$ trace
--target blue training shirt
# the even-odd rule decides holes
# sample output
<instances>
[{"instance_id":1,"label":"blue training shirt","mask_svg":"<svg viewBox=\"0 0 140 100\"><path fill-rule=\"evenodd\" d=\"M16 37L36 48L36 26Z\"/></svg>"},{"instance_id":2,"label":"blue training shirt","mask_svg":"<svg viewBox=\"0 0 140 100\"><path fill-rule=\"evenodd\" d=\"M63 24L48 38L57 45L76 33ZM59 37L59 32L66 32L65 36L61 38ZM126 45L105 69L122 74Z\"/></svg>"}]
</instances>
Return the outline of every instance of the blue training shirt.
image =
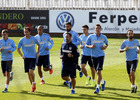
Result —
<instances>
[{"instance_id":1,"label":"blue training shirt","mask_svg":"<svg viewBox=\"0 0 140 100\"><path fill-rule=\"evenodd\" d=\"M124 49L128 44L129 49L126 51L125 50L126 56L126 61L129 61L138 60L137 52L137 48L139 45L140 47L139 42L137 39L133 39L133 41L129 41L128 39L124 41L123 42L120 48L120 49Z\"/></svg>"},{"instance_id":2,"label":"blue training shirt","mask_svg":"<svg viewBox=\"0 0 140 100\"><path fill-rule=\"evenodd\" d=\"M88 48L84 45L86 45L86 41L89 35L90 35L89 33L86 37L85 34L81 34L83 35L80 35L80 40L81 38L83 48L81 54L87 56L91 56L91 48Z\"/></svg>"},{"instance_id":3,"label":"blue training shirt","mask_svg":"<svg viewBox=\"0 0 140 100\"><path fill-rule=\"evenodd\" d=\"M22 38L21 38L18 44L18 48L20 49L22 45L22 50L25 57L26 58L36 58L36 53L35 44L39 45L39 43L36 38L32 36L28 39L27 40L25 36Z\"/></svg>"},{"instance_id":4,"label":"blue training shirt","mask_svg":"<svg viewBox=\"0 0 140 100\"><path fill-rule=\"evenodd\" d=\"M100 34L100 36L95 35L97 34L91 34L87 39L86 43L87 45L91 45L95 44L95 48L92 48L91 51L91 55L92 57L96 57L105 56L104 50L103 50L100 48L106 44L107 45L108 45L108 41L106 36L102 34Z\"/></svg>"},{"instance_id":5,"label":"blue training shirt","mask_svg":"<svg viewBox=\"0 0 140 100\"><path fill-rule=\"evenodd\" d=\"M13 60L13 55L12 51L13 53L16 49L16 48L15 44L13 40L8 38L6 41L4 39L0 39L0 48L4 48L3 49L1 52L1 61L8 61ZM11 53L8 53L8 50L11 50Z\"/></svg>"},{"instance_id":6,"label":"blue training shirt","mask_svg":"<svg viewBox=\"0 0 140 100\"><path fill-rule=\"evenodd\" d=\"M40 44L40 50L39 55L43 56L44 55L49 55L49 51L46 50L46 47L50 49L49 50L53 47L54 43L49 34L47 34L43 33L41 36L37 34L35 37L38 41ZM50 46L49 44L50 41Z\"/></svg>"},{"instance_id":7,"label":"blue training shirt","mask_svg":"<svg viewBox=\"0 0 140 100\"><path fill-rule=\"evenodd\" d=\"M76 46L80 45L81 39L79 37L78 33L75 32L71 30L71 31L68 32L71 33L72 37L71 39L72 43L76 45ZM65 35L66 31L63 35L63 39L65 43Z\"/></svg>"}]
</instances>

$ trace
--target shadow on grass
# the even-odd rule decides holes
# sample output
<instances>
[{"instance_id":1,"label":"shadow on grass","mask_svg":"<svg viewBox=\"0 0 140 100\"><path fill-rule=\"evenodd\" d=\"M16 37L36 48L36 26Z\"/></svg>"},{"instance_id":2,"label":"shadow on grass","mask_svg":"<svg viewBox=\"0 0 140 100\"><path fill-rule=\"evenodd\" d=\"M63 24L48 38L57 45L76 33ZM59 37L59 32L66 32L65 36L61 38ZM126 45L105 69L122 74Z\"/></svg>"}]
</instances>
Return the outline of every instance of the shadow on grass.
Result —
<instances>
[{"instance_id":1,"label":"shadow on grass","mask_svg":"<svg viewBox=\"0 0 140 100\"><path fill-rule=\"evenodd\" d=\"M90 95L84 94L72 94L70 95L66 94L68 95L62 94L64 95L54 94L47 93L36 91L35 93L31 93L27 91L21 91L20 93L24 95L24 94L29 95L36 96L45 97L43 98L47 97L51 97L55 99L59 98L60 99L75 99L79 100L80 99L91 100L106 99L114 100L118 99L125 100L129 100L121 97L114 96L116 97L111 96L111 97L105 95L99 94L95 95L97 94ZM132 96L131 98L133 98ZM80 96L77 96L78 95Z\"/></svg>"},{"instance_id":2,"label":"shadow on grass","mask_svg":"<svg viewBox=\"0 0 140 100\"><path fill-rule=\"evenodd\" d=\"M13 93L17 93L21 95L24 95L26 98L26 95L35 96L37 96L45 98L46 97L47 98L48 97L52 97L54 99L75 99L80 100L78 99L93 100L103 99L118 100L116 99L124 100L128 100L128 98L131 99L140 99L140 97L133 96L127 95L119 94L115 92L108 92L108 94L114 94L110 96L105 94L94 94L93 92L93 95L83 94L78 93L74 94L69 95L71 94L56 94L58 93L54 94L56 93L53 94L45 92L35 91L35 93L31 93L28 91L21 90L23 91L20 92L10 92Z\"/></svg>"}]
</instances>

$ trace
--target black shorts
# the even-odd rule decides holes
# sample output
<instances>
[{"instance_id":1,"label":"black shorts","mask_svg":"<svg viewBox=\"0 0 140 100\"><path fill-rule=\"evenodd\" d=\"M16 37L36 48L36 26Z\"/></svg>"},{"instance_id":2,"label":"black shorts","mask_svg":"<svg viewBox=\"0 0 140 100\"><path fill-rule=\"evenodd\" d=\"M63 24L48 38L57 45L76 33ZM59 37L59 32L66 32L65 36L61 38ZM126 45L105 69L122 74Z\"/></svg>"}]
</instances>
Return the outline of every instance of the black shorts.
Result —
<instances>
[{"instance_id":1,"label":"black shorts","mask_svg":"<svg viewBox=\"0 0 140 100\"><path fill-rule=\"evenodd\" d=\"M34 70L35 68L36 58L25 58L24 61L24 65L25 73L30 71L28 70L30 69Z\"/></svg>"},{"instance_id":2,"label":"black shorts","mask_svg":"<svg viewBox=\"0 0 140 100\"><path fill-rule=\"evenodd\" d=\"M48 68L50 65L49 55L45 55L43 56L39 56L37 64L37 66L42 66L43 64L43 67Z\"/></svg>"},{"instance_id":3,"label":"black shorts","mask_svg":"<svg viewBox=\"0 0 140 100\"><path fill-rule=\"evenodd\" d=\"M76 66L72 66L68 68L65 68L69 66L63 66L62 64L61 77L69 77L70 75L70 78L76 78Z\"/></svg>"},{"instance_id":4,"label":"black shorts","mask_svg":"<svg viewBox=\"0 0 140 100\"><path fill-rule=\"evenodd\" d=\"M101 56L99 57L92 57L93 63L93 65L96 71L99 70L103 70L104 57L105 56Z\"/></svg>"},{"instance_id":5,"label":"black shorts","mask_svg":"<svg viewBox=\"0 0 140 100\"><path fill-rule=\"evenodd\" d=\"M90 56L81 55L81 64L86 64L88 61L89 66L92 67L93 67L93 64L92 57Z\"/></svg>"},{"instance_id":6,"label":"black shorts","mask_svg":"<svg viewBox=\"0 0 140 100\"><path fill-rule=\"evenodd\" d=\"M138 62L138 60L134 60L132 61L126 61L127 72L129 75L131 71L136 71L137 66Z\"/></svg>"},{"instance_id":7,"label":"black shorts","mask_svg":"<svg viewBox=\"0 0 140 100\"><path fill-rule=\"evenodd\" d=\"M12 70L12 60L10 61L1 61L1 65L2 71L3 73L7 72L11 72Z\"/></svg>"}]
</instances>

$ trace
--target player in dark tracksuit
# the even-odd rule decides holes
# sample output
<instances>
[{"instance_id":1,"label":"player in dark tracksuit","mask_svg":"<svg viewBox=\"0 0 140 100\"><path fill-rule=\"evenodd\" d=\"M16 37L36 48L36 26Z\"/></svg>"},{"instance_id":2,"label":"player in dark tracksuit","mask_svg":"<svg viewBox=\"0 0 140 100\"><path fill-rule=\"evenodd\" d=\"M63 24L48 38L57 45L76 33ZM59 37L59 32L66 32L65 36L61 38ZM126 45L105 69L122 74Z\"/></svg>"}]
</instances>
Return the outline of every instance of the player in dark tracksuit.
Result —
<instances>
[{"instance_id":1,"label":"player in dark tracksuit","mask_svg":"<svg viewBox=\"0 0 140 100\"><path fill-rule=\"evenodd\" d=\"M67 81L69 82L68 86L69 84L69 88L72 88L71 93L72 94L76 93L75 92L75 87L76 79L75 81L76 75L76 60L79 56L79 52L78 54L76 45L74 45L71 41L71 36L73 36L69 33L66 33L65 37L66 41L66 42L62 44L61 48L61 52L60 57L62 60L62 66L61 75L62 79ZM70 75L70 79L69 77Z\"/></svg>"}]
</instances>

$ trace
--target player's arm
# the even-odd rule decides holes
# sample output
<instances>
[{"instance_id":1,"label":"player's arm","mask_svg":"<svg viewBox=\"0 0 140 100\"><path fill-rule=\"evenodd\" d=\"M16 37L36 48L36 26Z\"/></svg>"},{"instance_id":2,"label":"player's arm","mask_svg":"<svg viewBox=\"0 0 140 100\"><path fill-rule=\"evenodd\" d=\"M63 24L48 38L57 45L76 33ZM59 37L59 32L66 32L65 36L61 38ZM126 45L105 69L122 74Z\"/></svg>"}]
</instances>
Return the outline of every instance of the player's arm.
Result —
<instances>
[{"instance_id":1,"label":"player's arm","mask_svg":"<svg viewBox=\"0 0 140 100\"><path fill-rule=\"evenodd\" d=\"M22 58L25 59L24 55L21 53L20 49L22 45L22 40L20 40L18 44L18 46L17 51Z\"/></svg>"},{"instance_id":2,"label":"player's arm","mask_svg":"<svg viewBox=\"0 0 140 100\"><path fill-rule=\"evenodd\" d=\"M50 45L48 49L50 50L53 46L54 44L53 40L52 40L50 36L49 39Z\"/></svg>"},{"instance_id":3,"label":"player's arm","mask_svg":"<svg viewBox=\"0 0 140 100\"><path fill-rule=\"evenodd\" d=\"M90 36L89 36L86 41L86 45L84 45L88 48L95 48L95 44L91 45L91 41Z\"/></svg>"},{"instance_id":4,"label":"player's arm","mask_svg":"<svg viewBox=\"0 0 140 100\"><path fill-rule=\"evenodd\" d=\"M106 36L105 35L104 46L101 47L102 50L105 50L108 46L108 41Z\"/></svg>"},{"instance_id":5,"label":"player's arm","mask_svg":"<svg viewBox=\"0 0 140 100\"><path fill-rule=\"evenodd\" d=\"M64 58L63 57L62 47L61 46L60 53L60 59Z\"/></svg>"},{"instance_id":6,"label":"player's arm","mask_svg":"<svg viewBox=\"0 0 140 100\"><path fill-rule=\"evenodd\" d=\"M78 45L82 44L82 42L80 38L79 37L78 33L76 33L74 37L76 38L77 42L75 42L72 44Z\"/></svg>"},{"instance_id":7,"label":"player's arm","mask_svg":"<svg viewBox=\"0 0 140 100\"><path fill-rule=\"evenodd\" d=\"M128 50L129 49L128 44L125 48L121 48L120 50L120 54L121 53Z\"/></svg>"},{"instance_id":8,"label":"player's arm","mask_svg":"<svg viewBox=\"0 0 140 100\"><path fill-rule=\"evenodd\" d=\"M37 52L36 57L39 58L40 45L40 44L35 37L35 42L37 45Z\"/></svg>"},{"instance_id":9,"label":"player's arm","mask_svg":"<svg viewBox=\"0 0 140 100\"><path fill-rule=\"evenodd\" d=\"M138 46L137 49L137 53L140 54L140 46Z\"/></svg>"},{"instance_id":10,"label":"player's arm","mask_svg":"<svg viewBox=\"0 0 140 100\"><path fill-rule=\"evenodd\" d=\"M7 51L10 53L15 51L16 49L16 47L14 41L13 41L11 45L12 48L9 50Z\"/></svg>"}]
</instances>

